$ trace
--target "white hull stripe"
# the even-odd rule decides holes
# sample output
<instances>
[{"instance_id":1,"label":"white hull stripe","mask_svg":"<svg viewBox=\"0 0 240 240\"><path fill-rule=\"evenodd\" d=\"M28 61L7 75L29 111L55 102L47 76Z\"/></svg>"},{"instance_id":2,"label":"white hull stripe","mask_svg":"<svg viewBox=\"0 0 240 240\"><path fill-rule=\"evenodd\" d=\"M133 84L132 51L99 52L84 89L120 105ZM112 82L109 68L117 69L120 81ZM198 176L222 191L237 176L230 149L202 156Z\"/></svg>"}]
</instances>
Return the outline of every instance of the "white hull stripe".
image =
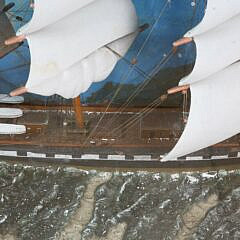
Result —
<instances>
[{"instance_id":1,"label":"white hull stripe","mask_svg":"<svg viewBox=\"0 0 240 240\"><path fill-rule=\"evenodd\" d=\"M104 154L106 155L100 154L84 154L80 155L77 157L73 155L69 154L60 154L55 153L51 154L47 153L33 152L28 151L24 152L24 150L15 151L5 150L1 150L0 148L0 156L17 157L41 158L47 158L64 159L68 159L97 160L121 160L125 161L129 160L134 161L144 161L159 160L164 156L148 155L118 155ZM201 156L188 156L184 158L174 159L170 160L173 161L179 160L186 161L193 161L208 160L221 159L236 158L240 158L240 152L236 152L234 153L230 153L227 155L223 155Z\"/></svg>"}]
</instances>

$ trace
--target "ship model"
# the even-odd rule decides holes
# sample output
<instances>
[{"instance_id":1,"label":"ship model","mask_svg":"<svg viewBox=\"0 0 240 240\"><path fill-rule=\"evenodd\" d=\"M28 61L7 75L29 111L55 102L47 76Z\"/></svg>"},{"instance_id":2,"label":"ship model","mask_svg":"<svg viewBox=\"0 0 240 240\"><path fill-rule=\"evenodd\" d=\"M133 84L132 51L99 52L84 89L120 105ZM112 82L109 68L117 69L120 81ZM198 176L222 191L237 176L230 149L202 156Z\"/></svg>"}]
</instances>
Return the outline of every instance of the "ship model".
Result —
<instances>
[{"instance_id":1,"label":"ship model","mask_svg":"<svg viewBox=\"0 0 240 240\"><path fill-rule=\"evenodd\" d=\"M146 46L164 14L176 2L172 1L150 1L142 2L127 0L86 0L50 1L42 0L28 3L33 12L31 19L26 24L22 17L15 15L10 11L17 3L0 1L1 20L5 23L1 39L1 62L20 48L29 48L31 62L28 77L23 86L14 87L8 92L2 93L0 115L2 122L0 126L0 151L2 158L17 161L60 163L85 166L150 168L207 167L222 165L234 165L240 163L239 132L240 113L238 109L240 84L239 79L240 65L239 61L240 33L238 29L240 21L240 3L236 0L222 0L192 1L189 7L196 16L196 8L202 7L203 17L197 25L184 28L179 35L174 37L166 54L153 66L149 63L152 50L157 55L154 48L162 43L159 34L150 48ZM166 76L174 75L174 81L161 78L162 68L174 56L182 57L182 51L193 51L196 47L196 59L193 67L190 60L180 68L172 68ZM86 103L84 95L93 85L98 87L98 95L103 94L105 100ZM160 6L157 16L150 12L146 15L141 14L147 5ZM8 15L24 23L15 34ZM36 95L46 96L42 100L45 104L33 104ZM149 96L144 104L136 101L139 95ZM120 79L121 85L105 81L111 77ZM136 76L142 77L142 81L136 81ZM116 104L115 99L120 99L121 104ZM30 100L24 102L22 95ZM162 89L157 88L160 80ZM94 99L94 93L88 99ZM147 53L141 55L145 48ZM100 87L102 81L107 82ZM106 96L106 88L110 92ZM149 71L144 70L145 64ZM154 15L154 21L149 20Z\"/></svg>"}]
</instances>

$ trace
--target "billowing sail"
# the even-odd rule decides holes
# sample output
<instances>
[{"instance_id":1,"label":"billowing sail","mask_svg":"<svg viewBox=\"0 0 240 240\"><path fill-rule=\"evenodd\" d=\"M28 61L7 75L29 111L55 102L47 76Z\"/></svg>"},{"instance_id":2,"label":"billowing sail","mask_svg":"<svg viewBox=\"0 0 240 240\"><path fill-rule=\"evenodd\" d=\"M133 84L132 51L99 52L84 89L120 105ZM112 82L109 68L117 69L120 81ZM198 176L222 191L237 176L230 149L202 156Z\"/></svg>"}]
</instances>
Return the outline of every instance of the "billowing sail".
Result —
<instances>
[{"instance_id":1,"label":"billowing sail","mask_svg":"<svg viewBox=\"0 0 240 240\"><path fill-rule=\"evenodd\" d=\"M188 37L196 36L213 28L220 24L221 24L240 13L240 1L236 0L208 0L207 3L207 7L205 11L205 15L202 21L194 28L188 32L185 36Z\"/></svg>"},{"instance_id":2,"label":"billowing sail","mask_svg":"<svg viewBox=\"0 0 240 240\"><path fill-rule=\"evenodd\" d=\"M238 62L202 81L197 82L191 85L191 106L190 113L186 127L180 139L174 149L162 160L168 160L183 156L227 139L240 132L240 111L238 107L240 104L240 99L239 95L240 83L239 79L240 73L240 62Z\"/></svg>"},{"instance_id":3,"label":"billowing sail","mask_svg":"<svg viewBox=\"0 0 240 240\"><path fill-rule=\"evenodd\" d=\"M111 0L98 0L76 11L62 19L38 31L26 35L28 40L31 56L31 65L28 83L28 87L34 85L30 83L36 82L35 86L45 80L56 77L79 62L105 45L134 32L137 30L137 18L135 10L131 0L123 0L119 1Z\"/></svg>"},{"instance_id":4,"label":"billowing sail","mask_svg":"<svg viewBox=\"0 0 240 240\"><path fill-rule=\"evenodd\" d=\"M191 74L181 80L180 85L189 84L198 81L207 77L223 69L236 61L240 58L240 33L239 29L240 23L240 15L235 16L237 17L232 18L223 24L207 32L197 36L194 38L195 40L197 51L197 56L195 65L193 70Z\"/></svg>"},{"instance_id":5,"label":"billowing sail","mask_svg":"<svg viewBox=\"0 0 240 240\"><path fill-rule=\"evenodd\" d=\"M79 96L79 94L86 91L90 86L93 82L97 82L106 79L111 72L118 61L120 56L124 56L127 51L134 40L136 36L136 32L123 38L117 40L107 45L108 48L104 47L97 50L82 60L60 74L53 78L38 82L34 79L28 81L26 85L28 91L34 93L46 96L57 94L62 96L66 98L73 98ZM118 55L114 53L115 51Z\"/></svg>"},{"instance_id":6,"label":"billowing sail","mask_svg":"<svg viewBox=\"0 0 240 240\"><path fill-rule=\"evenodd\" d=\"M82 8L95 1L97 0L66 0L68 1L63 0L59 1L60 0L40 0L42 1L37 0L34 4L34 11L33 16L30 22L18 30L17 35L26 34L32 33L58 21L59 20L76 11Z\"/></svg>"}]
</instances>

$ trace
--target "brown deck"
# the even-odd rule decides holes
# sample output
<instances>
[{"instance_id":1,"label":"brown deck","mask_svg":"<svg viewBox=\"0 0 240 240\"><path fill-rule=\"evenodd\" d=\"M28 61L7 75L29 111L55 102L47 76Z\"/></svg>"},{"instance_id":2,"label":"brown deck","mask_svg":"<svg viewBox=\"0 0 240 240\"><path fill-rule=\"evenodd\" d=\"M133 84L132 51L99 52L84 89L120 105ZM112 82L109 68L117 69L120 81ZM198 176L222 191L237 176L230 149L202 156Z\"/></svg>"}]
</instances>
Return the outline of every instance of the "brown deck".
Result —
<instances>
[{"instance_id":1,"label":"brown deck","mask_svg":"<svg viewBox=\"0 0 240 240\"><path fill-rule=\"evenodd\" d=\"M118 114L116 109L111 108L104 115L105 108L101 107L83 107L85 123L85 127L81 129L75 119L75 113L72 107L37 107L33 110L29 110L30 106L21 106L24 111L24 116L16 120L7 120L4 122L22 124L27 125L27 133L23 135L16 135L12 136L0 135L0 145L29 145L55 147L75 147L84 148L94 147L135 148L165 149L164 151L170 150L176 143L184 127L181 110L172 108L161 108L154 110L149 115L140 114L141 108L130 108L126 109L125 113ZM228 148L228 151L237 151L240 147L240 139L238 136L215 146L217 148ZM135 125L130 128L125 128L124 123L133 118L137 118Z\"/></svg>"}]
</instances>

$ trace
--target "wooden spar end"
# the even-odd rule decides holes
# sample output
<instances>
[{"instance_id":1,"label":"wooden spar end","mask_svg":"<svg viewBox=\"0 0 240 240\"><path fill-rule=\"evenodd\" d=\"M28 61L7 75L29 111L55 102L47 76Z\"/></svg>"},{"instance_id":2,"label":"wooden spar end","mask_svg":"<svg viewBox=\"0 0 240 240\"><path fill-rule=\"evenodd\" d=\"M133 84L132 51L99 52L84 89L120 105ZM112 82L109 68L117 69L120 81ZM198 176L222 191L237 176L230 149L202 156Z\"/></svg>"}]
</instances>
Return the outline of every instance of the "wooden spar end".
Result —
<instances>
[{"instance_id":1,"label":"wooden spar end","mask_svg":"<svg viewBox=\"0 0 240 240\"><path fill-rule=\"evenodd\" d=\"M131 61L132 66L133 65L136 65L138 62L139 61L135 58L134 57Z\"/></svg>"},{"instance_id":2,"label":"wooden spar end","mask_svg":"<svg viewBox=\"0 0 240 240\"><path fill-rule=\"evenodd\" d=\"M9 95L12 97L21 95L28 92L28 91L26 87L21 87L19 88L18 88L12 91L12 93L11 91Z\"/></svg>"},{"instance_id":3,"label":"wooden spar end","mask_svg":"<svg viewBox=\"0 0 240 240\"><path fill-rule=\"evenodd\" d=\"M178 40L173 43L173 47L178 47L185 44L189 43L193 41L193 38L191 37L185 37L183 38L182 38Z\"/></svg>"},{"instance_id":4,"label":"wooden spar end","mask_svg":"<svg viewBox=\"0 0 240 240\"><path fill-rule=\"evenodd\" d=\"M26 38L24 35L19 35L21 36L15 36L10 38L6 40L5 39L5 43L4 41L5 45L10 46L8 45L13 45L14 44L23 42Z\"/></svg>"},{"instance_id":5,"label":"wooden spar end","mask_svg":"<svg viewBox=\"0 0 240 240\"><path fill-rule=\"evenodd\" d=\"M170 89L166 92L170 95L173 94L180 92L186 92L190 87L189 83L188 85L178 86Z\"/></svg>"}]
</instances>

